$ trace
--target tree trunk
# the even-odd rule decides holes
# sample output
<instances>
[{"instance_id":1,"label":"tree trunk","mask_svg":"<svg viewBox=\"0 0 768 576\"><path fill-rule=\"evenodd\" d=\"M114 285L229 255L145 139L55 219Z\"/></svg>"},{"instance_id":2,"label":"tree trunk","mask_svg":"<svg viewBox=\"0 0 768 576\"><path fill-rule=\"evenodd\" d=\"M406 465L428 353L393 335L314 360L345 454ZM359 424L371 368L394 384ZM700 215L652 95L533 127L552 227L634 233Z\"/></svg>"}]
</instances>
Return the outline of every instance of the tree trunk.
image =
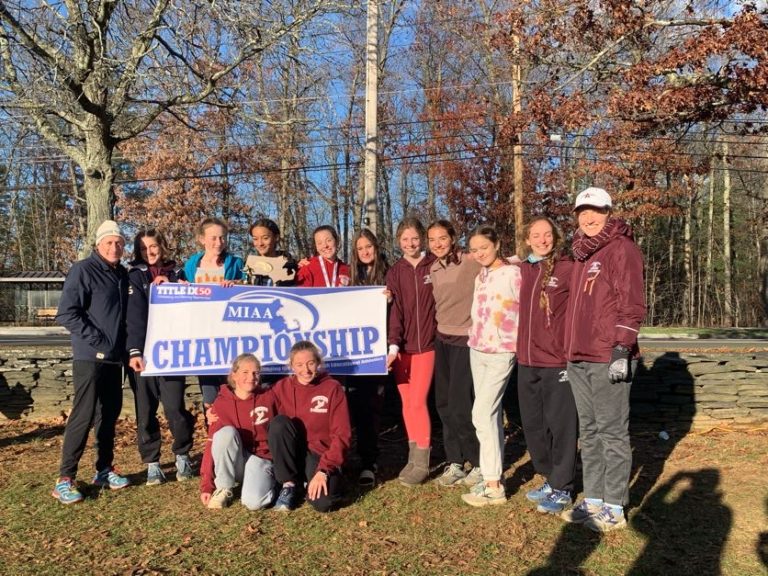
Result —
<instances>
[{"instance_id":1,"label":"tree trunk","mask_svg":"<svg viewBox=\"0 0 768 576\"><path fill-rule=\"evenodd\" d=\"M692 265L691 234L693 211L693 197L690 186L686 186L687 194L684 221L683 246L683 260L685 293L684 312L682 323L684 326L688 326L692 323L693 315L694 289L692 277ZM687 176L683 178L688 185L689 180Z\"/></svg>"},{"instance_id":2,"label":"tree trunk","mask_svg":"<svg viewBox=\"0 0 768 576\"><path fill-rule=\"evenodd\" d=\"M723 159L723 277L723 289L724 311L723 324L727 327L731 327L733 323L732 269L731 256L730 222L731 212L730 198L731 188L730 172L728 166L728 145L725 141L722 145Z\"/></svg>"},{"instance_id":3,"label":"tree trunk","mask_svg":"<svg viewBox=\"0 0 768 576\"><path fill-rule=\"evenodd\" d=\"M760 294L763 307L763 317L761 323L763 327L768 326L768 187L760 195L761 216L760 221L759 256L759 275L761 282Z\"/></svg>"},{"instance_id":4,"label":"tree trunk","mask_svg":"<svg viewBox=\"0 0 768 576\"><path fill-rule=\"evenodd\" d=\"M707 228L707 244L704 285L702 292L703 294L703 309L712 323L712 302L710 296L710 289L712 285L713 263L714 207L715 188L714 156L711 160L711 164L709 176L709 192L708 205Z\"/></svg>"},{"instance_id":5,"label":"tree trunk","mask_svg":"<svg viewBox=\"0 0 768 576\"><path fill-rule=\"evenodd\" d=\"M86 144L85 165L79 165L84 176L84 186L87 220L86 236L79 252L79 257L83 258L89 254L93 247L97 229L106 220L114 219L114 208L115 200L113 186L115 176L112 164L114 145L108 141L108 136L103 132L108 128L94 121L94 126L86 136Z\"/></svg>"}]
</instances>

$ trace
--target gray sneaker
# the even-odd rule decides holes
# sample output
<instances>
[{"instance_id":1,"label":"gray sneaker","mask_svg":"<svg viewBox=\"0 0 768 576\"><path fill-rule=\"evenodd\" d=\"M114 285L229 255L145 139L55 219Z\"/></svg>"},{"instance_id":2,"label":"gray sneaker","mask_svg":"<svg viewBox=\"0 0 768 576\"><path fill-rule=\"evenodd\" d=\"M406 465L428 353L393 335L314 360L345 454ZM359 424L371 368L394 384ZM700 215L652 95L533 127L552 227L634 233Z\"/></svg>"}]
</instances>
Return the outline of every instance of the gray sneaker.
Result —
<instances>
[{"instance_id":1,"label":"gray sneaker","mask_svg":"<svg viewBox=\"0 0 768 576\"><path fill-rule=\"evenodd\" d=\"M479 466L474 466L471 470L465 477L462 481L463 484L472 487L483 481L481 470Z\"/></svg>"},{"instance_id":2,"label":"gray sneaker","mask_svg":"<svg viewBox=\"0 0 768 576\"><path fill-rule=\"evenodd\" d=\"M438 485L445 487L450 487L457 486L465 479L467 475L460 464L454 463L450 463L445 469L443 473L436 481Z\"/></svg>"},{"instance_id":3,"label":"gray sneaker","mask_svg":"<svg viewBox=\"0 0 768 576\"><path fill-rule=\"evenodd\" d=\"M584 522L585 526L596 532L605 532L625 528L627 523L622 509L616 509L607 505L603 505L599 512L593 515Z\"/></svg>"},{"instance_id":4,"label":"gray sneaker","mask_svg":"<svg viewBox=\"0 0 768 576\"><path fill-rule=\"evenodd\" d=\"M155 462L156 463L149 463L147 469L147 478L146 485L149 486L158 485L162 484L165 480L165 476L161 468L159 463Z\"/></svg>"},{"instance_id":5,"label":"gray sneaker","mask_svg":"<svg viewBox=\"0 0 768 576\"><path fill-rule=\"evenodd\" d=\"M185 454L176 456L176 479L180 482L192 479L194 477L194 473L191 462L188 455Z\"/></svg>"},{"instance_id":6,"label":"gray sneaker","mask_svg":"<svg viewBox=\"0 0 768 576\"><path fill-rule=\"evenodd\" d=\"M491 488L483 483L474 488L468 493L462 495L462 500L469 505L476 507L482 507L492 505L504 505L507 500L503 484L496 488Z\"/></svg>"},{"instance_id":7,"label":"gray sneaker","mask_svg":"<svg viewBox=\"0 0 768 576\"><path fill-rule=\"evenodd\" d=\"M563 511L560 516L563 520L570 523L581 524L585 522L593 516L601 512L602 506L588 503L586 500L582 500L581 502L569 510Z\"/></svg>"}]
</instances>

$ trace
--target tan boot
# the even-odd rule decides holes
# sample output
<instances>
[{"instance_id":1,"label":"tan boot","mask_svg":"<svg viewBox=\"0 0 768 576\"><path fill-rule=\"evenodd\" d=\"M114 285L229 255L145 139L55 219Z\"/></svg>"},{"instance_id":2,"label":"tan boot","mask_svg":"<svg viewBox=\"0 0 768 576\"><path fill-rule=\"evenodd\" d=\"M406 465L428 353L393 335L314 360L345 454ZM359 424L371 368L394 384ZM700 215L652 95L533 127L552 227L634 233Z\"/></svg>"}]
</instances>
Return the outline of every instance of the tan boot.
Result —
<instances>
[{"instance_id":1,"label":"tan boot","mask_svg":"<svg viewBox=\"0 0 768 576\"><path fill-rule=\"evenodd\" d=\"M400 482L409 486L415 486L421 484L428 478L430 470L429 465L431 448L420 448L416 446L414 450L411 470L404 470L399 477Z\"/></svg>"},{"instance_id":2,"label":"tan boot","mask_svg":"<svg viewBox=\"0 0 768 576\"><path fill-rule=\"evenodd\" d=\"M409 449L408 460L404 468L400 472L398 478L402 480L402 477L408 473L409 473L413 465L414 450L416 449L416 443L409 441L408 446L409 444Z\"/></svg>"}]
</instances>

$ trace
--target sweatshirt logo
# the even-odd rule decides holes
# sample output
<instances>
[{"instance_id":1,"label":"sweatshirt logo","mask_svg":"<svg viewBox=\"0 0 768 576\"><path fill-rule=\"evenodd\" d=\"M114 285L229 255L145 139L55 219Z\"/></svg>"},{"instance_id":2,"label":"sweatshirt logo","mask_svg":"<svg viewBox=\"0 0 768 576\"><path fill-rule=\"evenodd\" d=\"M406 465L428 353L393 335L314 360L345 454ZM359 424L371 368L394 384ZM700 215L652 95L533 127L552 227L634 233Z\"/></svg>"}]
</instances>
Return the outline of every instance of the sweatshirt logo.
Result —
<instances>
[{"instance_id":1,"label":"sweatshirt logo","mask_svg":"<svg viewBox=\"0 0 768 576\"><path fill-rule=\"evenodd\" d=\"M556 276L552 276L549 280L547 287L552 288L557 288L559 284L559 280Z\"/></svg>"},{"instance_id":2,"label":"sweatshirt logo","mask_svg":"<svg viewBox=\"0 0 768 576\"><path fill-rule=\"evenodd\" d=\"M251 412L251 417L253 417L255 425L263 425L269 421L268 412L269 414L269 408L265 406L256 406Z\"/></svg>"},{"instance_id":3,"label":"sweatshirt logo","mask_svg":"<svg viewBox=\"0 0 768 576\"><path fill-rule=\"evenodd\" d=\"M423 282L425 285L430 284L432 283L431 276L431 274L427 274L425 275L424 276L424 282Z\"/></svg>"},{"instance_id":4,"label":"sweatshirt logo","mask_svg":"<svg viewBox=\"0 0 768 576\"><path fill-rule=\"evenodd\" d=\"M587 274L584 287L584 292L591 296L593 291L594 285L601 271L602 264L598 261L593 261L587 271Z\"/></svg>"},{"instance_id":5,"label":"sweatshirt logo","mask_svg":"<svg viewBox=\"0 0 768 576\"><path fill-rule=\"evenodd\" d=\"M328 413L328 405L329 399L325 396L319 395L315 396L311 399L312 406L310 409L311 413Z\"/></svg>"}]
</instances>

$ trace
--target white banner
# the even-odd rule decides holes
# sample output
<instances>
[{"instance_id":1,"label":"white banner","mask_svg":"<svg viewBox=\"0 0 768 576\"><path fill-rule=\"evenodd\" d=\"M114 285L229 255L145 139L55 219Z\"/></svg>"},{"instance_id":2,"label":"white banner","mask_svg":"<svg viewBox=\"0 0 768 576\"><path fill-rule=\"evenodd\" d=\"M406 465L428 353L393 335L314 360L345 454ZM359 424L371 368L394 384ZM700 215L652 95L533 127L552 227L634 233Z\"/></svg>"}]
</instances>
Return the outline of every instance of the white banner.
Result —
<instances>
[{"instance_id":1,"label":"white banner","mask_svg":"<svg viewBox=\"0 0 768 576\"><path fill-rule=\"evenodd\" d=\"M251 352L261 360L263 373L290 373L287 364L291 346L301 340L309 340L318 346L329 373L342 375L386 374L386 300L381 287L315 288L292 288L245 286L225 288L216 285L167 283L151 287L147 337L144 348L146 368L142 376L227 374L235 357L242 353Z\"/></svg>"}]
</instances>

